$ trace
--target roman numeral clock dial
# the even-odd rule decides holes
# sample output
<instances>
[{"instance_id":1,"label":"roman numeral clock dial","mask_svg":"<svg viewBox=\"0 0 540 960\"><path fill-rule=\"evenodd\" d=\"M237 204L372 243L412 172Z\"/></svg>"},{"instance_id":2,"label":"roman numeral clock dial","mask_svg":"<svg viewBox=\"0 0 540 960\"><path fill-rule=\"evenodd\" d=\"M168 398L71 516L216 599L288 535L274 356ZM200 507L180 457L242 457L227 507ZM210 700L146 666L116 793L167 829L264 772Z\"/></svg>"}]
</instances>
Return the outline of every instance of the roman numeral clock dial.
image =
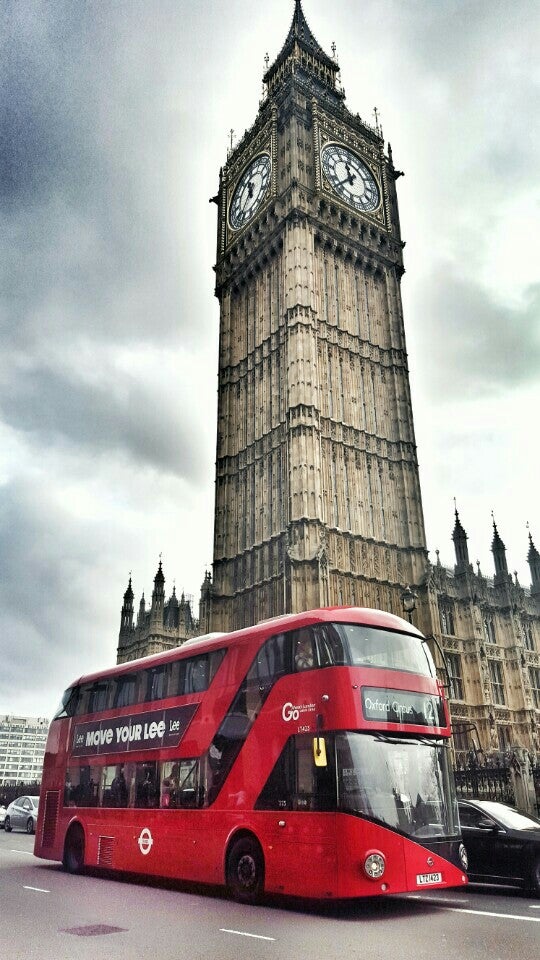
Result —
<instances>
[{"instance_id":1,"label":"roman numeral clock dial","mask_svg":"<svg viewBox=\"0 0 540 960\"><path fill-rule=\"evenodd\" d=\"M352 150L334 143L325 145L321 153L322 168L326 179L336 194L349 205L363 212L370 212L376 210L380 204L380 194L375 178L364 162Z\"/></svg>"},{"instance_id":2,"label":"roman numeral clock dial","mask_svg":"<svg viewBox=\"0 0 540 960\"><path fill-rule=\"evenodd\" d=\"M269 154L262 154L254 159L243 172L235 188L230 205L229 214L229 222L232 230L238 230L250 221L262 203L268 190L270 179L271 162Z\"/></svg>"}]
</instances>

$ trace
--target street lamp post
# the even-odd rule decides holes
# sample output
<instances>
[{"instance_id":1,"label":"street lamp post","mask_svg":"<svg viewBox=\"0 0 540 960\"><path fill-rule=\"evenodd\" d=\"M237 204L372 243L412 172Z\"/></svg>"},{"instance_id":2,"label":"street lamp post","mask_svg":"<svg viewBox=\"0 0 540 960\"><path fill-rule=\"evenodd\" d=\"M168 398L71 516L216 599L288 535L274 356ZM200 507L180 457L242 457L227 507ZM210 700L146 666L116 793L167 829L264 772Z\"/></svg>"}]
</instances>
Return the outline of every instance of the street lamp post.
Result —
<instances>
[{"instance_id":1,"label":"street lamp post","mask_svg":"<svg viewBox=\"0 0 540 960\"><path fill-rule=\"evenodd\" d=\"M401 595L401 599L403 610L411 624L413 623L412 618L412 614L416 608L416 602L417 596L408 585L407 586Z\"/></svg>"}]
</instances>

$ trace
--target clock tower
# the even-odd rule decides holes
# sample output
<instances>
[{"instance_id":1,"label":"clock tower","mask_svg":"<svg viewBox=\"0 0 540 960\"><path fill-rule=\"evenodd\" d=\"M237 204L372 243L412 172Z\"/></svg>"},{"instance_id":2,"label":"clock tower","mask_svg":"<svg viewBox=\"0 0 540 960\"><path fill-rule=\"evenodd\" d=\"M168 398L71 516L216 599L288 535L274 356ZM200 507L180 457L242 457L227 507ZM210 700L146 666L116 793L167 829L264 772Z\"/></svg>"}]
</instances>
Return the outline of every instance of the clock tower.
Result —
<instances>
[{"instance_id":1,"label":"clock tower","mask_svg":"<svg viewBox=\"0 0 540 960\"><path fill-rule=\"evenodd\" d=\"M419 586L427 570L427 558L401 302L402 249L395 184L398 175L380 132L347 109L336 62L319 47L298 0L283 48L264 76L264 96L254 124L230 153L219 181L216 293L220 306L220 326L213 580L205 628L228 631L278 614L324 605L352 603L402 612L401 595L405 586Z\"/></svg>"}]
</instances>

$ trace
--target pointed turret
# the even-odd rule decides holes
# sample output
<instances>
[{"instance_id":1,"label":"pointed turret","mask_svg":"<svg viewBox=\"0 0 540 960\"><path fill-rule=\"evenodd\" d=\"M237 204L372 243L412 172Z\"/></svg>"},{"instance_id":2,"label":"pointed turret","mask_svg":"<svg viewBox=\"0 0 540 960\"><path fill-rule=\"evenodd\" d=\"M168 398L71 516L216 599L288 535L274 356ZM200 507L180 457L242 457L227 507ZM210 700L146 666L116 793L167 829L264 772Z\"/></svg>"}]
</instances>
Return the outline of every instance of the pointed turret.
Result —
<instances>
[{"instance_id":1,"label":"pointed turret","mask_svg":"<svg viewBox=\"0 0 540 960\"><path fill-rule=\"evenodd\" d=\"M137 626L140 627L144 624L146 609L144 591L139 604L139 609L137 621Z\"/></svg>"},{"instance_id":2,"label":"pointed turret","mask_svg":"<svg viewBox=\"0 0 540 960\"><path fill-rule=\"evenodd\" d=\"M336 88L336 78L340 68L335 60L327 55L317 41L308 24L301 5L301 0L296 0L291 26L280 53L265 74L263 79L270 95L292 73L301 73L311 82L316 81L320 89L321 84L330 92L335 99L342 100L344 93Z\"/></svg>"},{"instance_id":3,"label":"pointed turret","mask_svg":"<svg viewBox=\"0 0 540 960\"><path fill-rule=\"evenodd\" d=\"M211 614L212 608L212 579L211 574L207 569L201 587L199 605L199 618L200 628L202 633L207 633L211 632L212 626L211 622L212 618Z\"/></svg>"},{"instance_id":4,"label":"pointed turret","mask_svg":"<svg viewBox=\"0 0 540 960\"><path fill-rule=\"evenodd\" d=\"M527 558L531 573L531 595L540 599L540 555L532 539L532 536L529 530L529 548Z\"/></svg>"},{"instance_id":5,"label":"pointed turret","mask_svg":"<svg viewBox=\"0 0 540 960\"><path fill-rule=\"evenodd\" d=\"M495 575L494 582L496 586L511 581L508 571L506 556L506 548L500 536L494 518L493 520L493 538L491 548L493 554L495 566Z\"/></svg>"},{"instance_id":6,"label":"pointed turret","mask_svg":"<svg viewBox=\"0 0 540 960\"><path fill-rule=\"evenodd\" d=\"M167 603L165 611L165 625L171 628L178 626L178 615L179 603L177 598L175 585L173 585L173 591Z\"/></svg>"},{"instance_id":7,"label":"pointed turret","mask_svg":"<svg viewBox=\"0 0 540 960\"><path fill-rule=\"evenodd\" d=\"M130 576L127 588L124 595L124 600L121 612L121 620L120 631L121 635L125 632L131 631L133 627L133 600L134 596L132 588L132 581Z\"/></svg>"},{"instance_id":8,"label":"pointed turret","mask_svg":"<svg viewBox=\"0 0 540 960\"><path fill-rule=\"evenodd\" d=\"M456 506L455 511L455 524L452 536L454 544L456 560L455 571L458 574L466 572L470 567L467 542L468 537L461 523Z\"/></svg>"},{"instance_id":9,"label":"pointed turret","mask_svg":"<svg viewBox=\"0 0 540 960\"><path fill-rule=\"evenodd\" d=\"M165 580L162 568L162 563L160 558L158 569L154 581L154 589L152 593L151 610L151 620L158 620L163 624L163 616L165 597L165 593L164 588Z\"/></svg>"}]
</instances>

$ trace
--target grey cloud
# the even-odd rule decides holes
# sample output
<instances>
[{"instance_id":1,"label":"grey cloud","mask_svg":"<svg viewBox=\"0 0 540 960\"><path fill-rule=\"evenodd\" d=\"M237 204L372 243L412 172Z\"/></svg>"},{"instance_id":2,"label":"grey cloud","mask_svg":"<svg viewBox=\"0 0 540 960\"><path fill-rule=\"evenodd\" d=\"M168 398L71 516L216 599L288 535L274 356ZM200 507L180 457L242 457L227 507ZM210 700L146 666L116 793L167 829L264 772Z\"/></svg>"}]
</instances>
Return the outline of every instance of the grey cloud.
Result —
<instances>
[{"instance_id":1,"label":"grey cloud","mask_svg":"<svg viewBox=\"0 0 540 960\"><path fill-rule=\"evenodd\" d=\"M427 371L433 393L441 395L458 393L469 398L496 393L537 379L540 366L540 284L533 285L528 290L522 307L504 306L494 302L482 287L457 276L442 265L433 273L424 289L419 292L416 309L422 320L424 339L416 344L424 354L421 363Z\"/></svg>"},{"instance_id":2,"label":"grey cloud","mask_svg":"<svg viewBox=\"0 0 540 960\"><path fill-rule=\"evenodd\" d=\"M0 555L3 559L0 581L0 607L2 611L2 669L0 673L0 701L7 710L17 696L17 712L42 713L44 707L34 708L34 702L48 700L52 709L61 692L61 687L75 677L96 653L106 660L112 659L111 638L107 630L115 604L107 597L96 605L97 595L94 571L102 561L103 533L90 521L83 522L70 516L69 509L61 509L44 484L18 479L0 489Z\"/></svg>"},{"instance_id":3,"label":"grey cloud","mask_svg":"<svg viewBox=\"0 0 540 960\"><path fill-rule=\"evenodd\" d=\"M180 409L182 397L172 389L148 388L126 374L110 371L110 382L88 384L62 370L37 364L25 369L19 367L4 385L0 406L5 422L17 430L30 433L39 446L65 442L87 453L126 455L135 463L163 471L170 471L194 483L200 482L205 464L201 453L202 445L197 437L192 410Z\"/></svg>"},{"instance_id":4,"label":"grey cloud","mask_svg":"<svg viewBox=\"0 0 540 960\"><path fill-rule=\"evenodd\" d=\"M11 42L5 45L1 164L0 177L6 213L2 257L0 263L4 336L23 348L65 331L106 332L111 341L152 340L160 333L177 342L181 336L193 339L211 314L211 289L196 282L181 284L181 275L195 276L196 248L201 242L196 225L179 261L178 222L181 216L193 223L209 214L207 199L191 193L171 212L175 179L192 171L193 155L183 151L175 178L171 164L188 112L182 108L183 83L190 66L182 55L181 17L176 24L178 47L173 56L172 43L155 50L159 17L173 13L170 4L150 11L145 3L28 3L11 5ZM168 77L169 89L159 84L162 74Z\"/></svg>"}]
</instances>

